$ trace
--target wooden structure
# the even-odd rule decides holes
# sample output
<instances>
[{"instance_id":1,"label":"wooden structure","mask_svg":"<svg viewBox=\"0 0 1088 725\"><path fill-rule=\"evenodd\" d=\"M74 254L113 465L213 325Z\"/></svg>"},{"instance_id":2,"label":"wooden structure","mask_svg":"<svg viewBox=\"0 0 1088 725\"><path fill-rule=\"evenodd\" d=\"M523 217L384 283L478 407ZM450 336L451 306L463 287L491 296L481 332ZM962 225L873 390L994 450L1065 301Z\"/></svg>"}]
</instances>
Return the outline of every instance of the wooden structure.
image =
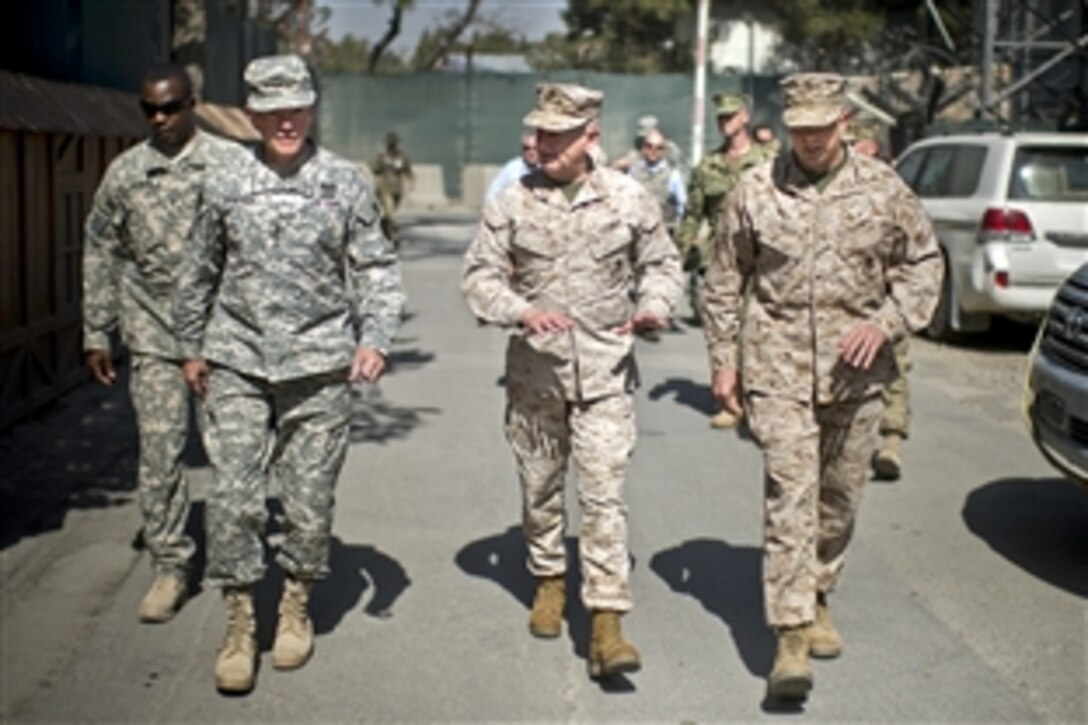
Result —
<instances>
[{"instance_id":1,"label":"wooden structure","mask_svg":"<svg viewBox=\"0 0 1088 725\"><path fill-rule=\"evenodd\" d=\"M147 133L135 94L82 85L56 82L0 71L0 429L5 427L87 378L82 363L81 314L83 225L98 184L111 159ZM254 137L239 109L213 107L199 112L204 125L232 137Z\"/></svg>"}]
</instances>

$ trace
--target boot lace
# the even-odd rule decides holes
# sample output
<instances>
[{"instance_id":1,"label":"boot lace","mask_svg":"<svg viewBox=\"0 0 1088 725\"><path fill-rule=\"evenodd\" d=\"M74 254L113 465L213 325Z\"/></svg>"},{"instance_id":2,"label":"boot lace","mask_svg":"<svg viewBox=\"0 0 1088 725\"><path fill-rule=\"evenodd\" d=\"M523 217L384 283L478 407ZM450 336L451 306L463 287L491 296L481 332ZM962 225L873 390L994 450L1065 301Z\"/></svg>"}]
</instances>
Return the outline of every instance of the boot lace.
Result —
<instances>
[{"instance_id":1,"label":"boot lace","mask_svg":"<svg viewBox=\"0 0 1088 725\"><path fill-rule=\"evenodd\" d=\"M308 619L307 604L307 596L305 590L300 587L290 586L285 592L280 602L278 624L277 629L281 632L285 631L302 637L306 636Z\"/></svg>"}]
</instances>

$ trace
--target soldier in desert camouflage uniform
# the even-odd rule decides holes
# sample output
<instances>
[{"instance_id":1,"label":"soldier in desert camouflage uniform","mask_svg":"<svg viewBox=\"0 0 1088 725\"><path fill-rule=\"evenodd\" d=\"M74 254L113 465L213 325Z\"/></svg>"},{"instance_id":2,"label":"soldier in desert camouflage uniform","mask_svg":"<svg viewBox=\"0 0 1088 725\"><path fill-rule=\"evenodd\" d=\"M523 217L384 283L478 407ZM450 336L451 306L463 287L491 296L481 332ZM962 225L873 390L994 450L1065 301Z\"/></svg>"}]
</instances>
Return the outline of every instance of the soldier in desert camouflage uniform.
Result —
<instances>
[{"instance_id":1,"label":"soldier in desert camouflage uniform","mask_svg":"<svg viewBox=\"0 0 1088 725\"><path fill-rule=\"evenodd\" d=\"M700 229L704 221L708 224L711 239L724 200L744 172L774 157L774 151L753 141L748 132L750 116L745 95L738 93L718 92L713 97L720 131L723 139L722 145L702 159L691 176L688 191L688 199L676 239L688 276L689 303L696 321L700 318L698 296L706 266L707 254L700 242ZM726 429L734 427L739 420L736 416L723 409L710 419L711 427Z\"/></svg>"},{"instance_id":2,"label":"soldier in desert camouflage uniform","mask_svg":"<svg viewBox=\"0 0 1088 725\"><path fill-rule=\"evenodd\" d=\"M130 390L139 432L139 496L143 522L143 537L156 572L154 583L140 604L139 617L144 622L167 622L187 596L189 564L195 547L185 528L190 508L187 485L182 472L182 456L189 430L190 396L180 374L180 355L172 327L172 299L177 275L205 179L216 160L227 155L234 144L208 135L195 128L193 88L183 68L159 65L146 73L141 88L141 105L151 129L151 137L118 156L109 167L98 190L86 224L83 263L84 308L83 326L86 363L96 381L109 386L115 381L109 337L118 329L133 358Z\"/></svg>"},{"instance_id":3,"label":"soldier in desert camouflage uniform","mask_svg":"<svg viewBox=\"0 0 1088 725\"><path fill-rule=\"evenodd\" d=\"M349 430L349 381L378 380L404 305L400 268L390 242L381 232L377 201L355 166L308 140L316 98L310 73L300 57L288 55L255 59L246 67L247 109L263 141L255 154L210 179L176 299L176 315L186 381L204 399L207 418L206 447L215 472L207 499L208 581L224 589L229 628L214 669L219 689L234 692L250 690L253 683L256 651L253 588L264 576L262 536L265 519L265 473L275 465L285 516L285 537L274 558L286 573L272 657L275 668L290 669L304 665L313 651L313 631L307 608L312 582L327 575L335 483L345 457Z\"/></svg>"},{"instance_id":4,"label":"soldier in desert camouflage uniform","mask_svg":"<svg viewBox=\"0 0 1088 725\"><path fill-rule=\"evenodd\" d=\"M778 631L778 649L767 687L771 697L803 697L813 685L809 656L835 657L843 646L827 609L827 597L837 583L853 528L882 409L881 390L896 374L891 344L926 323L936 303L941 279L941 259L931 225L918 201L889 165L854 153L843 144L845 80L834 74L797 74L783 79L784 117L794 151L744 176L730 196L717 229L703 300L704 323L713 374L712 391L727 410L740 411L741 394L753 436L763 450L765 473L764 595L768 622Z\"/></svg>"},{"instance_id":5,"label":"soldier in desert camouflage uniform","mask_svg":"<svg viewBox=\"0 0 1088 725\"><path fill-rule=\"evenodd\" d=\"M371 169L376 181L379 202L382 212L382 225L384 234L396 243L398 232L396 213L414 178L410 160L400 147L399 135L391 131L386 137L386 144L384 149L376 155L371 165Z\"/></svg>"},{"instance_id":6,"label":"soldier in desert camouflage uniform","mask_svg":"<svg viewBox=\"0 0 1088 725\"><path fill-rule=\"evenodd\" d=\"M901 451L903 441L909 436L910 408L909 373L912 366L910 355L910 336L905 336L894 344L893 350L898 374L883 390L884 411L879 428L881 442L871 461L874 475L877 479L891 481L899 479L902 470ZM881 159L885 157L881 140L882 133L879 123L874 119L862 119L852 116L846 132L845 139L855 153Z\"/></svg>"},{"instance_id":7,"label":"soldier in desert camouflage uniform","mask_svg":"<svg viewBox=\"0 0 1088 725\"><path fill-rule=\"evenodd\" d=\"M602 93L576 85L539 84L536 107L525 119L526 126L537 128L541 168L512 184L485 204L479 229L464 259L462 285L469 307L480 320L511 328L506 361L507 400L506 433L515 455L523 497L523 524L529 548L529 569L538 581L529 626L537 637L559 637L565 600L565 476L571 456L577 469L582 522L579 540L583 602L593 618L588 671L595 678L639 669L639 652L622 637L619 617L632 606L628 581L627 514L622 495L625 469L636 440L632 391L636 383L632 331L666 326L682 288L679 257L663 226L657 204L634 179L591 161L591 149L598 141Z\"/></svg>"}]
</instances>

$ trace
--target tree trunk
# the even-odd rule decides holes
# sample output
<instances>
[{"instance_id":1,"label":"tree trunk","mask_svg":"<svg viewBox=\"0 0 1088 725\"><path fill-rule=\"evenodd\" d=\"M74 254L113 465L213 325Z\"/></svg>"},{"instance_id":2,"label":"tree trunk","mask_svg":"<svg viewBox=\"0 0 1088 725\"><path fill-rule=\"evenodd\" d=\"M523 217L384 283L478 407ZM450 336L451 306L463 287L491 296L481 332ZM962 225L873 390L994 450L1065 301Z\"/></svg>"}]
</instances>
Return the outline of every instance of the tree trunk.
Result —
<instances>
[{"instance_id":1,"label":"tree trunk","mask_svg":"<svg viewBox=\"0 0 1088 725\"><path fill-rule=\"evenodd\" d=\"M388 47L400 33L402 16L403 10L399 1L393 3L392 13L387 30L383 36L373 48L369 57L368 66L368 73L374 73L383 54Z\"/></svg>"},{"instance_id":2,"label":"tree trunk","mask_svg":"<svg viewBox=\"0 0 1088 725\"><path fill-rule=\"evenodd\" d=\"M482 0L469 0L467 8L463 14L441 37L434 51L427 60L418 66L416 70L430 70L434 68L443 60L460 36L473 21Z\"/></svg>"}]
</instances>

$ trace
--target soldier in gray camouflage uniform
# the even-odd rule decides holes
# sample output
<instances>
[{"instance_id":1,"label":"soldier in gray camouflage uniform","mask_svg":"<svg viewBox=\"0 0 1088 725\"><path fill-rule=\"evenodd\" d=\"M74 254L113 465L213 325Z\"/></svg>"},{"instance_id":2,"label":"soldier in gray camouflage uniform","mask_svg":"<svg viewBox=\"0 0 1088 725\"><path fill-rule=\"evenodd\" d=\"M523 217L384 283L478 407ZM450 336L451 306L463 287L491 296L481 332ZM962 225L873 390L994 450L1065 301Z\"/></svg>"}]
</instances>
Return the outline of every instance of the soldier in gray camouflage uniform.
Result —
<instances>
[{"instance_id":1,"label":"soldier in gray camouflage uniform","mask_svg":"<svg viewBox=\"0 0 1088 725\"><path fill-rule=\"evenodd\" d=\"M941 259L931 225L915 196L887 163L854 153L843 144L845 79L834 74L797 74L783 79L784 121L790 132L793 152L744 176L728 198L718 225L703 300L704 322L713 374L712 391L726 409L739 413L741 393L753 436L763 450L765 474L764 594L768 621L778 632L778 650L767 688L772 697L803 697L813 685L809 656L837 657L843 644L830 619L826 598L838 581L853 529L882 410L881 388L896 375L892 344L927 322L937 302L942 272Z\"/></svg>"},{"instance_id":2,"label":"soldier in gray camouflage uniform","mask_svg":"<svg viewBox=\"0 0 1088 725\"><path fill-rule=\"evenodd\" d=\"M530 571L538 580L529 626L535 637L558 637L565 603L565 476L571 456L577 469L582 514L579 541L583 602L593 618L588 667L595 678L639 669L639 652L622 637L620 615L632 607L628 581L627 514L622 495L624 472L636 440L632 391L636 383L632 331L664 327L683 289L679 257L664 228L657 204L634 179L591 161L591 150L599 140L598 116L604 95L578 85L539 84L536 108L525 117L525 125L537 129L541 168L509 185L484 205L482 222L464 260L462 285L469 307L479 319L511 329L506 361L507 398L506 433L516 458L523 499L523 525L528 542Z\"/></svg>"},{"instance_id":3,"label":"soldier in gray camouflage uniform","mask_svg":"<svg viewBox=\"0 0 1088 725\"><path fill-rule=\"evenodd\" d=\"M195 544L184 532L190 508L187 485L182 472L182 456L189 430L190 396L180 373L180 355L173 331L172 294L205 179L216 161L237 146L196 129L191 81L182 68L162 65L148 71L141 86L141 104L152 132L149 138L121 154L111 163L96 194L86 225L83 262L83 325L85 360L95 380L109 386L115 381L110 337L118 329L131 354L130 394L136 415L139 438L139 497L143 521L143 536L157 576L139 608L139 618L147 623L170 620L187 595L189 566Z\"/></svg>"},{"instance_id":4,"label":"soldier in gray camouflage uniform","mask_svg":"<svg viewBox=\"0 0 1088 725\"><path fill-rule=\"evenodd\" d=\"M403 310L404 296L399 265L390 241L382 234L377 200L355 165L316 146L307 137L314 118L315 93L310 72L298 56L274 56L253 60L245 70L250 118L263 139L257 151L210 180L176 299L176 315L186 381L206 400L206 447L215 472L207 501L208 581L223 588L229 626L215 665L217 686L227 692L245 692L253 686L256 652L253 587L264 575L262 536L265 520L265 473L275 465L285 514L285 537L274 558L286 573L272 657L274 667L286 670L303 666L313 651L313 631L307 608L312 582L327 575L335 483L345 457L349 430L349 381L376 381L384 370L386 355Z\"/></svg>"}]
</instances>

